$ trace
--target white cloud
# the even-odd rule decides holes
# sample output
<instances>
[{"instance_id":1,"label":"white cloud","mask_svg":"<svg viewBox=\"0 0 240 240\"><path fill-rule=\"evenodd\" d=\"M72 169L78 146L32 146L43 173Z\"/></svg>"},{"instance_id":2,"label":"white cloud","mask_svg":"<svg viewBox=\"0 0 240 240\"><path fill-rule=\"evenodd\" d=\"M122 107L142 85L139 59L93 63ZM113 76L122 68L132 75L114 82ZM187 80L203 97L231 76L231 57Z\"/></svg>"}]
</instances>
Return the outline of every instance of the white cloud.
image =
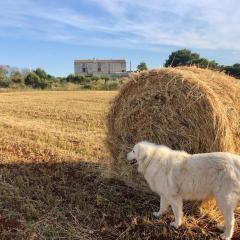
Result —
<instances>
[{"instance_id":1,"label":"white cloud","mask_svg":"<svg viewBox=\"0 0 240 240\"><path fill-rule=\"evenodd\" d=\"M240 8L238 8L239 0L200 0L196 1L188 0L154 0L150 1L144 0L133 1L127 0L88 0L95 12L91 13L78 11L74 10L70 5L56 8L48 6L47 2L41 1L22 0L14 1L6 1L0 0L1 7L0 18L0 29L21 29L25 34L29 34L41 39L53 41L62 41L77 44L91 44L101 46L140 48L156 50L163 45L179 47L210 49L223 49L240 50L240 46L238 42L240 38L240 30L239 26L240 18ZM101 9L102 14L98 13L98 9Z\"/></svg>"},{"instance_id":2,"label":"white cloud","mask_svg":"<svg viewBox=\"0 0 240 240\"><path fill-rule=\"evenodd\" d=\"M116 6L109 8L108 6L109 0L91 0L93 1L102 7L113 16L118 16L117 12L118 12L117 6L121 3L121 7L125 9L120 16L114 27L116 31L125 31L134 34L137 39L142 42L158 45L159 44L164 44L185 47L204 48L217 49L215 48L234 49L240 49L240 45L238 44L238 40L240 37L240 28L238 27L240 19L240 8L237 7L239 2L236 0L223 0L220 2L217 0L201 0L197 1L187 0L171 0L167 1L163 0L154 0L150 1L142 0L136 1L116 0L110 1ZM131 15L133 16L137 15L138 19L136 20L131 19Z\"/></svg>"}]
</instances>

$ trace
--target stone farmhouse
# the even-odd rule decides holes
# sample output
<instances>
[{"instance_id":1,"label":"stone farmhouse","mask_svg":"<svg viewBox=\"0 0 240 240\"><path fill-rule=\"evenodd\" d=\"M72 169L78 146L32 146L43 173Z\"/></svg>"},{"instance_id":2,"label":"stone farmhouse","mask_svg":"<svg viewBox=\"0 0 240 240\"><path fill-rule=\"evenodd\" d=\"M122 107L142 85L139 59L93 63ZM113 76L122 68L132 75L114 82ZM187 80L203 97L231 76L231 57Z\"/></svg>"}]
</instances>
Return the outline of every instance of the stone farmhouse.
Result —
<instances>
[{"instance_id":1,"label":"stone farmhouse","mask_svg":"<svg viewBox=\"0 0 240 240\"><path fill-rule=\"evenodd\" d=\"M74 70L75 74L100 76L112 76L110 77L119 76L127 76L128 74L126 70L126 61L122 59L117 59L111 60L113 59L107 60L103 60L93 59L91 60L75 60L74 63Z\"/></svg>"}]
</instances>

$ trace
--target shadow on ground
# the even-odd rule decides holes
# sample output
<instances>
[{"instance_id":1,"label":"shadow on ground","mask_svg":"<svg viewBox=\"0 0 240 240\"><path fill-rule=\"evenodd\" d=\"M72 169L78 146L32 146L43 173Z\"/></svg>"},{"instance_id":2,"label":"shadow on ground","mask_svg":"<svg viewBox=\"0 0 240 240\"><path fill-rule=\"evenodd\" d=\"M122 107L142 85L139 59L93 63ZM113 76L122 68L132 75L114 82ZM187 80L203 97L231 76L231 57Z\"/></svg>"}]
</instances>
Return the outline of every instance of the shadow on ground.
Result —
<instances>
[{"instance_id":1,"label":"shadow on ground","mask_svg":"<svg viewBox=\"0 0 240 240\"><path fill-rule=\"evenodd\" d=\"M131 188L121 181L115 179L103 178L103 167L97 164L84 162L72 163L67 163L58 163L50 164L46 163L36 164L27 164L23 163L15 164L0 164L0 171L1 180L0 185L0 233L1 239L110 239L162 239L218 239L219 232L217 230L214 222L208 221L207 217L199 220L199 226L194 225L194 219L192 228L182 226L179 230L175 230L167 226L172 220L172 213L168 214L160 220L152 217L152 211L157 209L159 204L157 196ZM188 212L188 218L191 223L192 216L198 218L198 211L193 212Z\"/></svg>"}]
</instances>

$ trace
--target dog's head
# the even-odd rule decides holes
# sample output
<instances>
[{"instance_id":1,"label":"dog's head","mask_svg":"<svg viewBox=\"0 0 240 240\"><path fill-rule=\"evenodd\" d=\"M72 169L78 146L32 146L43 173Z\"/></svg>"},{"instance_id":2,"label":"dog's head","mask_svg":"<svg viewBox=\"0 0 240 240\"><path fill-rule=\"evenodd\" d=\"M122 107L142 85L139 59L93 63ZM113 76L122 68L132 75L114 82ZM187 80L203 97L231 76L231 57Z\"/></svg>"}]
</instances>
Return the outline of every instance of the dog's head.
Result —
<instances>
[{"instance_id":1,"label":"dog's head","mask_svg":"<svg viewBox=\"0 0 240 240\"><path fill-rule=\"evenodd\" d=\"M151 153L151 152L153 148L153 144L146 142L139 142L133 147L132 151L130 151L127 155L127 160L128 160L130 164L134 165L138 165L138 171L141 172L142 172L143 169L145 164L146 164L146 160Z\"/></svg>"}]
</instances>

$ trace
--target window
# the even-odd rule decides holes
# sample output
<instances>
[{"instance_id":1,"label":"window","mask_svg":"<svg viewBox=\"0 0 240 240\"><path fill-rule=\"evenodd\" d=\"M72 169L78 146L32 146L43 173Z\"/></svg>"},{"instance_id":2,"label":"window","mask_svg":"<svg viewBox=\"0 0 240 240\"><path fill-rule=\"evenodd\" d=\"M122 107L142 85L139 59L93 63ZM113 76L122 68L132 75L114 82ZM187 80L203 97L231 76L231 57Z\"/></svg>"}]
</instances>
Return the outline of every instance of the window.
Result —
<instances>
[{"instance_id":1,"label":"window","mask_svg":"<svg viewBox=\"0 0 240 240\"><path fill-rule=\"evenodd\" d=\"M98 72L101 72L101 65L102 64L98 63Z\"/></svg>"},{"instance_id":2,"label":"window","mask_svg":"<svg viewBox=\"0 0 240 240\"><path fill-rule=\"evenodd\" d=\"M86 68L84 68L86 67L82 68L82 72L86 72Z\"/></svg>"}]
</instances>

